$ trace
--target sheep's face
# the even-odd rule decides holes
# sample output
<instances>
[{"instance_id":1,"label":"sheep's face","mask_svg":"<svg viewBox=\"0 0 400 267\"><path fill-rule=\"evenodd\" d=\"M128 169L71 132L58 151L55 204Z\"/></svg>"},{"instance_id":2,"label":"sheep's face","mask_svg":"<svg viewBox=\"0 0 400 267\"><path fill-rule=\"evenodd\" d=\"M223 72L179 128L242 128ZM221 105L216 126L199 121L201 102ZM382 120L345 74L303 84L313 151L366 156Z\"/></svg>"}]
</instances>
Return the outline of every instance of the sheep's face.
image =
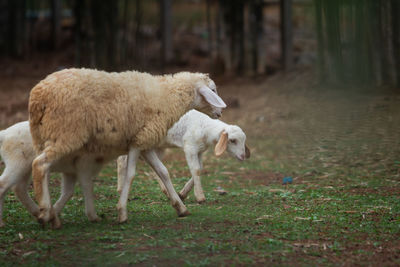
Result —
<instances>
[{"instance_id":1,"label":"sheep's face","mask_svg":"<svg viewBox=\"0 0 400 267\"><path fill-rule=\"evenodd\" d=\"M222 113L222 109L226 107L226 105L222 99L218 95L215 84L208 76L203 74L203 76L197 84L196 87L196 95L194 103L194 107L195 109L208 115L213 118L217 118L221 117Z\"/></svg>"},{"instance_id":2,"label":"sheep's face","mask_svg":"<svg viewBox=\"0 0 400 267\"><path fill-rule=\"evenodd\" d=\"M232 156L236 158L241 161L245 160L245 159L250 157L250 151L246 144L246 136L239 126L232 125L225 128L225 130L221 133L220 138L215 148L215 152L216 156L220 156L225 150Z\"/></svg>"}]
</instances>

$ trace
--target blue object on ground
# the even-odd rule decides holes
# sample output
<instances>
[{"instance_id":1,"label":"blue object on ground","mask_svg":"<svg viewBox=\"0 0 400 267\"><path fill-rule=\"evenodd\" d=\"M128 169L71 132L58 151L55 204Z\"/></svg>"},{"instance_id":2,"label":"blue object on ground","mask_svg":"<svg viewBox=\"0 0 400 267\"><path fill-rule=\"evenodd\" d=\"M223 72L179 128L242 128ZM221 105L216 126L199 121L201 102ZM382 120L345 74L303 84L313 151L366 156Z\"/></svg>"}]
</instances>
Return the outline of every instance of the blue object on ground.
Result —
<instances>
[{"instance_id":1,"label":"blue object on ground","mask_svg":"<svg viewBox=\"0 0 400 267\"><path fill-rule=\"evenodd\" d=\"M284 177L283 180L283 185L287 184L291 184L293 182L293 178L289 176L288 177Z\"/></svg>"}]
</instances>

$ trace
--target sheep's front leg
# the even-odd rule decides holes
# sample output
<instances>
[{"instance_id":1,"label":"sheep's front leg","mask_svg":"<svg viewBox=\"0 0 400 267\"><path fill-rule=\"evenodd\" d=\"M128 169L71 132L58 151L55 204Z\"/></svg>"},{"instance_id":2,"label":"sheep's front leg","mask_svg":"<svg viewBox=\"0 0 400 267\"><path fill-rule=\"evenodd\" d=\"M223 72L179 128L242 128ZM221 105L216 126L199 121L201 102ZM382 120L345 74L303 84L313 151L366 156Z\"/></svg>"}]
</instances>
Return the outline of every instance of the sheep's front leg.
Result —
<instances>
[{"instance_id":1,"label":"sheep's front leg","mask_svg":"<svg viewBox=\"0 0 400 267\"><path fill-rule=\"evenodd\" d=\"M48 222L52 223L53 228L61 228L61 223L57 215L52 207L50 198L49 187L50 167L53 162L57 160L55 157L55 153L47 153L47 151L51 151L49 147L42 153L36 157L32 164L32 173L34 185L34 188L36 199L39 204L40 213L38 217L39 223L44 224Z\"/></svg>"},{"instance_id":2,"label":"sheep's front leg","mask_svg":"<svg viewBox=\"0 0 400 267\"><path fill-rule=\"evenodd\" d=\"M135 174L136 168L136 164L138 160L140 154L140 150L136 149L131 149L128 154L127 165L126 177L123 181L122 189L120 194L120 198L117 206L118 212L118 220L121 224L122 223L128 220L127 213L127 204L130 188Z\"/></svg>"},{"instance_id":3,"label":"sheep's front leg","mask_svg":"<svg viewBox=\"0 0 400 267\"><path fill-rule=\"evenodd\" d=\"M155 171L162 181L167 190L169 196L171 201L172 206L177 210L178 216L182 217L190 214L186 207L181 200L175 190L171 182L167 168L163 164L159 159L155 151L153 150L149 150L142 153L145 159Z\"/></svg>"}]
</instances>

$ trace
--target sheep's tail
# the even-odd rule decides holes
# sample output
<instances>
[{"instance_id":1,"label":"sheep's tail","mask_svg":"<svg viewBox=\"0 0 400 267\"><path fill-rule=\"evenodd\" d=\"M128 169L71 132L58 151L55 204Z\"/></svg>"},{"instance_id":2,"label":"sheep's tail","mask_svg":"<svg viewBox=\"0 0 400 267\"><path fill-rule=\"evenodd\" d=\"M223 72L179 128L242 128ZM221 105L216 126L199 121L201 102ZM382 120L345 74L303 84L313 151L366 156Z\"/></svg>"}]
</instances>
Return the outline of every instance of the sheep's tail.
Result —
<instances>
[{"instance_id":1,"label":"sheep's tail","mask_svg":"<svg viewBox=\"0 0 400 267\"><path fill-rule=\"evenodd\" d=\"M1 148L5 135L5 130L1 130L3 131L0 131L0 146Z\"/></svg>"},{"instance_id":2,"label":"sheep's tail","mask_svg":"<svg viewBox=\"0 0 400 267\"><path fill-rule=\"evenodd\" d=\"M41 136L39 130L40 125L45 114L46 109L46 105L42 104L40 97L42 93L43 85L42 87L40 82L39 84L34 87L31 92L30 97L28 111L29 109L29 120L30 130L33 142L34 147L37 153L37 148L40 147L41 143Z\"/></svg>"},{"instance_id":3,"label":"sheep's tail","mask_svg":"<svg viewBox=\"0 0 400 267\"><path fill-rule=\"evenodd\" d=\"M5 137L5 130L1 130L3 131L0 131L0 149L2 146L2 144ZM0 157L0 163L4 163L4 162L1 156Z\"/></svg>"}]
</instances>

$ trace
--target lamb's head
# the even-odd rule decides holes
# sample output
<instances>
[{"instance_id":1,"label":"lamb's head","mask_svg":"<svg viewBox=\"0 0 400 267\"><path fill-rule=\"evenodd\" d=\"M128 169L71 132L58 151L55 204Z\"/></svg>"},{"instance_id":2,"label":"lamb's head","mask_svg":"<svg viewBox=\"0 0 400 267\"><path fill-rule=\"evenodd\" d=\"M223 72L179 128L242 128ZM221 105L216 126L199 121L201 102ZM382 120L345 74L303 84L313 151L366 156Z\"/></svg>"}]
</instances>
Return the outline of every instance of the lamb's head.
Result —
<instances>
[{"instance_id":1,"label":"lamb's head","mask_svg":"<svg viewBox=\"0 0 400 267\"><path fill-rule=\"evenodd\" d=\"M221 117L223 108L226 108L226 105L222 99L218 95L215 83L207 74L197 73L192 73L192 82L194 82L195 96L193 103L193 108L208 115L213 118L217 118Z\"/></svg>"},{"instance_id":2,"label":"lamb's head","mask_svg":"<svg viewBox=\"0 0 400 267\"><path fill-rule=\"evenodd\" d=\"M243 132L241 128L235 125L229 125L221 132L219 140L215 147L215 155L220 156L227 150L230 155L237 158L237 159L242 161L250 157L250 150L246 144L246 136L244 132Z\"/></svg>"}]
</instances>

